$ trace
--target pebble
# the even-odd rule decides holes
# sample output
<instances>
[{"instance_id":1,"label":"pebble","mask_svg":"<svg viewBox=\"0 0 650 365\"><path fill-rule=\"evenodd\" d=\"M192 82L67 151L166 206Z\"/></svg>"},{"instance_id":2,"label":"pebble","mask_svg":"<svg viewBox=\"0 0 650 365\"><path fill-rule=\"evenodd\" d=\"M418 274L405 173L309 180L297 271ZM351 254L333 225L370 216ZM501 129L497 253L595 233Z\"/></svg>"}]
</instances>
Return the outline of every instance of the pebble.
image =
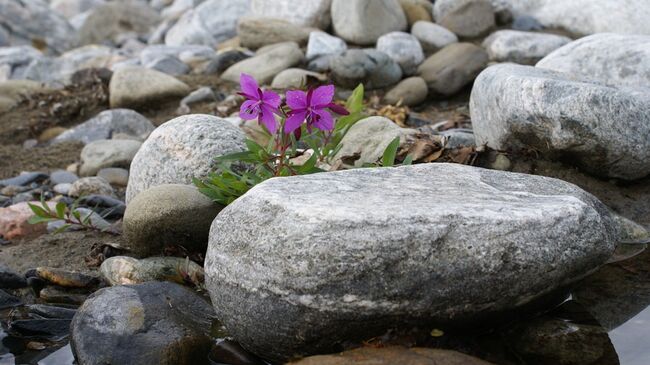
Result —
<instances>
[{"instance_id":1,"label":"pebble","mask_svg":"<svg viewBox=\"0 0 650 365\"><path fill-rule=\"evenodd\" d=\"M0 309L4 309L17 307L23 305L23 303L19 298L12 295L0 289Z\"/></svg>"},{"instance_id":2,"label":"pebble","mask_svg":"<svg viewBox=\"0 0 650 365\"><path fill-rule=\"evenodd\" d=\"M287 365L361 365L369 364L378 365L408 364L413 365L438 365L442 364L455 365L495 365L493 364L471 356L458 352L450 350L429 348L420 348L416 347L412 348L396 347L386 346L388 347L364 347L343 352L339 354L311 356L306 358L288 363Z\"/></svg>"},{"instance_id":3,"label":"pebble","mask_svg":"<svg viewBox=\"0 0 650 365\"><path fill-rule=\"evenodd\" d=\"M32 304L27 306L30 313L33 313L43 317L54 319L67 319L71 320L74 316L77 311L73 309L63 307L55 306L40 304Z\"/></svg>"},{"instance_id":4,"label":"pebble","mask_svg":"<svg viewBox=\"0 0 650 365\"><path fill-rule=\"evenodd\" d=\"M117 44L119 36L128 32L137 36L145 36L152 31L160 20L158 13L144 4L139 2L123 2L119 3L107 2L95 7L86 15L82 24L78 31L81 44L100 44L107 41Z\"/></svg>"},{"instance_id":5,"label":"pebble","mask_svg":"<svg viewBox=\"0 0 650 365\"><path fill-rule=\"evenodd\" d=\"M246 51L238 49L229 49L218 52L214 59L213 59L204 65L200 73L207 74L216 74L221 73L233 65L250 57L252 57L250 53Z\"/></svg>"},{"instance_id":6,"label":"pebble","mask_svg":"<svg viewBox=\"0 0 650 365\"><path fill-rule=\"evenodd\" d=\"M52 189L55 192L62 195L68 195L72 185L71 183L61 183L54 185Z\"/></svg>"},{"instance_id":7,"label":"pebble","mask_svg":"<svg viewBox=\"0 0 650 365\"><path fill-rule=\"evenodd\" d=\"M204 279L204 272L201 266L188 259L176 257L151 257L139 260L131 257L123 256L115 256L107 259L101 264L100 271L103 278L111 285L123 285L138 284L150 281L168 281L186 285L190 284L197 286L203 285Z\"/></svg>"},{"instance_id":8,"label":"pebble","mask_svg":"<svg viewBox=\"0 0 650 365\"><path fill-rule=\"evenodd\" d=\"M9 323L7 331L11 334L22 337L26 337L51 341L60 341L68 336L70 329L70 320L66 319L20 319L18 320L14 320Z\"/></svg>"},{"instance_id":9,"label":"pebble","mask_svg":"<svg viewBox=\"0 0 650 365\"><path fill-rule=\"evenodd\" d=\"M331 12L334 32L340 37L351 43L357 44L363 46L375 44L378 38L384 34L395 31L402 31L406 30L408 25L406 17L402 8L397 0L357 0L353 1L345 0L332 0Z\"/></svg>"},{"instance_id":10,"label":"pebble","mask_svg":"<svg viewBox=\"0 0 650 365\"><path fill-rule=\"evenodd\" d=\"M260 18L246 17L241 19L238 24L238 35L241 46L253 49L257 49L264 46L284 42L295 42L302 46L306 45L311 32L316 29L295 25L285 20L259 17Z\"/></svg>"},{"instance_id":11,"label":"pebble","mask_svg":"<svg viewBox=\"0 0 650 365\"><path fill-rule=\"evenodd\" d=\"M314 27L322 29L327 29L331 22L330 11L332 0L312 0L308 1L300 0L275 0L271 1L265 0L251 0L251 15L259 17L265 17L285 20L296 25L306 27Z\"/></svg>"},{"instance_id":12,"label":"pebble","mask_svg":"<svg viewBox=\"0 0 650 365\"><path fill-rule=\"evenodd\" d=\"M79 169L80 176L94 176L101 168L115 167L128 168L131 162L139 149L143 142L131 140L119 140L113 139L111 140L99 140L91 142L84 147L81 152L81 165Z\"/></svg>"},{"instance_id":13,"label":"pebble","mask_svg":"<svg viewBox=\"0 0 650 365\"><path fill-rule=\"evenodd\" d=\"M4 208L0 208L0 236L7 240L11 240L21 238L32 238L40 236L46 232L46 224L29 224L28 221L34 214L27 202L21 202ZM53 209L55 208L53 203L49 206Z\"/></svg>"},{"instance_id":14,"label":"pebble","mask_svg":"<svg viewBox=\"0 0 650 365\"><path fill-rule=\"evenodd\" d=\"M430 22L433 20L432 15L432 3L427 0L398 0L407 18L409 28L414 24L419 21L426 21Z\"/></svg>"},{"instance_id":15,"label":"pebble","mask_svg":"<svg viewBox=\"0 0 650 365\"><path fill-rule=\"evenodd\" d=\"M418 21L411 27L411 33L420 43L425 53L431 54L436 52L450 44L458 42L458 38L454 33L439 25L431 22L423 21Z\"/></svg>"},{"instance_id":16,"label":"pebble","mask_svg":"<svg viewBox=\"0 0 650 365\"><path fill-rule=\"evenodd\" d=\"M141 107L177 98L179 99L187 95L191 91L188 85L171 76L158 71L136 66L122 67L114 72L109 85L110 103L111 108L137 107Z\"/></svg>"},{"instance_id":17,"label":"pebble","mask_svg":"<svg viewBox=\"0 0 650 365\"><path fill-rule=\"evenodd\" d=\"M73 183L80 178L75 174L64 170L57 170L53 172L49 175L50 183L56 185L56 184Z\"/></svg>"},{"instance_id":18,"label":"pebble","mask_svg":"<svg viewBox=\"0 0 650 365\"><path fill-rule=\"evenodd\" d=\"M384 101L389 104L396 105L398 104L406 106L414 106L419 104L426 100L428 93L428 89L426 81L420 77L411 77L403 80L385 94Z\"/></svg>"},{"instance_id":19,"label":"pebble","mask_svg":"<svg viewBox=\"0 0 650 365\"><path fill-rule=\"evenodd\" d=\"M343 39L331 35L325 32L319 31L312 31L309 35L307 46L306 56L307 60L311 61L321 56L330 55L339 55L343 53L347 50L347 45Z\"/></svg>"},{"instance_id":20,"label":"pebble","mask_svg":"<svg viewBox=\"0 0 650 365\"><path fill-rule=\"evenodd\" d=\"M285 70L276 75L271 84L271 87L275 89L303 89L310 85L312 85L326 81L327 77L323 74L318 73L296 68L292 68Z\"/></svg>"},{"instance_id":21,"label":"pebble","mask_svg":"<svg viewBox=\"0 0 650 365\"><path fill-rule=\"evenodd\" d=\"M47 174L40 172L25 172L15 177L7 179L0 180L0 186L25 186L34 182L40 182L45 180L49 177Z\"/></svg>"},{"instance_id":22,"label":"pebble","mask_svg":"<svg viewBox=\"0 0 650 365\"><path fill-rule=\"evenodd\" d=\"M494 9L489 0L437 0L434 5L433 10L434 19L436 23L448 29L460 37L469 38L474 38L484 34L496 25Z\"/></svg>"},{"instance_id":23,"label":"pebble","mask_svg":"<svg viewBox=\"0 0 650 365\"><path fill-rule=\"evenodd\" d=\"M409 76L417 72L417 68L424 60L424 54L421 46L417 38L408 33L402 32L392 32L381 36L377 41L376 48L377 50L385 53L401 67L404 75Z\"/></svg>"},{"instance_id":24,"label":"pebble","mask_svg":"<svg viewBox=\"0 0 650 365\"><path fill-rule=\"evenodd\" d=\"M297 65L303 61L304 55L296 43L289 42L276 45L271 49L266 51L258 50L257 55L239 62L228 68L220 77L224 80L239 83L240 74L245 73L249 74L255 78L261 85L270 83L275 76L282 71Z\"/></svg>"},{"instance_id":25,"label":"pebble","mask_svg":"<svg viewBox=\"0 0 650 365\"><path fill-rule=\"evenodd\" d=\"M163 56L165 57L158 58L144 65L146 67L150 69L162 72L169 75L183 75L189 73L192 69L176 57L172 56Z\"/></svg>"},{"instance_id":26,"label":"pebble","mask_svg":"<svg viewBox=\"0 0 650 365\"><path fill-rule=\"evenodd\" d=\"M401 67L386 54L382 52L372 49L351 49L339 56L332 58L330 63L331 71L331 77L337 85L350 89L354 89L358 84L362 83L366 89L378 89L394 85L400 81L402 77L402 72Z\"/></svg>"},{"instance_id":27,"label":"pebble","mask_svg":"<svg viewBox=\"0 0 650 365\"><path fill-rule=\"evenodd\" d=\"M452 43L428 58L418 67L418 73L427 83L430 91L446 96L454 95L467 85L472 82L487 65L488 60L488 56L484 49L471 43Z\"/></svg>"},{"instance_id":28,"label":"pebble","mask_svg":"<svg viewBox=\"0 0 650 365\"><path fill-rule=\"evenodd\" d=\"M145 139L156 127L146 118L140 114L130 109L112 109L100 112L92 118L80 124L75 127L60 134L52 141L55 143L65 141L80 141L87 144L93 141L109 139L118 134L124 134L143 139Z\"/></svg>"},{"instance_id":29,"label":"pebble","mask_svg":"<svg viewBox=\"0 0 650 365\"><path fill-rule=\"evenodd\" d=\"M123 168L110 167L108 168L103 168L98 171L96 175L98 177L105 179L110 185L115 186L119 186L124 187L128 185L129 171Z\"/></svg>"},{"instance_id":30,"label":"pebble","mask_svg":"<svg viewBox=\"0 0 650 365\"><path fill-rule=\"evenodd\" d=\"M95 194L99 195L103 195L114 196L114 190L106 180L100 177L84 177L74 182L71 187L68 195L77 198L82 196Z\"/></svg>"}]
</instances>

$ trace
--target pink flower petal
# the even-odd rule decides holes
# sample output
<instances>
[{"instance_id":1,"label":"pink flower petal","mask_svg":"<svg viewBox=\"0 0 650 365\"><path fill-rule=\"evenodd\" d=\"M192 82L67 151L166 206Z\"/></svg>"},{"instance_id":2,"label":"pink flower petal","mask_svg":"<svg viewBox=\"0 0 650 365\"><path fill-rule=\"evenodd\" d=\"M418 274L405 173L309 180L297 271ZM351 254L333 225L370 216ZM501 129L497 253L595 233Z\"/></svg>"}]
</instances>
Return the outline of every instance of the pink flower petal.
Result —
<instances>
[{"instance_id":1,"label":"pink flower petal","mask_svg":"<svg viewBox=\"0 0 650 365\"><path fill-rule=\"evenodd\" d=\"M292 109L307 109L307 95L304 91L298 90L292 90L286 92L286 101L288 106Z\"/></svg>"},{"instance_id":2,"label":"pink flower petal","mask_svg":"<svg viewBox=\"0 0 650 365\"><path fill-rule=\"evenodd\" d=\"M291 133L298 128L299 128L303 121L305 120L306 116L306 112L302 111L304 112L301 112L295 113L291 115L286 119L284 127L284 131L287 135Z\"/></svg>"},{"instance_id":3,"label":"pink flower petal","mask_svg":"<svg viewBox=\"0 0 650 365\"><path fill-rule=\"evenodd\" d=\"M312 113L315 120L313 121L312 125L317 128L323 131L330 131L334 128L334 123L332 115L328 111L320 109L322 110L314 110Z\"/></svg>"},{"instance_id":4,"label":"pink flower petal","mask_svg":"<svg viewBox=\"0 0 650 365\"><path fill-rule=\"evenodd\" d=\"M259 86L256 80L250 75L244 73L240 73L240 86L242 93L250 99L259 100L258 92Z\"/></svg>"},{"instance_id":5,"label":"pink flower petal","mask_svg":"<svg viewBox=\"0 0 650 365\"><path fill-rule=\"evenodd\" d=\"M274 112L271 108L262 103L260 116L259 120L268 130L272 135L276 133L278 124L274 116Z\"/></svg>"},{"instance_id":6,"label":"pink flower petal","mask_svg":"<svg viewBox=\"0 0 650 365\"><path fill-rule=\"evenodd\" d=\"M324 85L326 86L321 86L313 90L311 99L310 104L312 106L323 106L327 105L331 103L334 96L335 89L334 85Z\"/></svg>"},{"instance_id":7,"label":"pink flower petal","mask_svg":"<svg viewBox=\"0 0 650 365\"><path fill-rule=\"evenodd\" d=\"M257 101L251 100L247 100L240 106L240 117L245 120L252 120L258 117L260 113L260 109Z\"/></svg>"},{"instance_id":8,"label":"pink flower petal","mask_svg":"<svg viewBox=\"0 0 650 365\"><path fill-rule=\"evenodd\" d=\"M333 112L339 115L349 115L350 113L342 106L332 103L331 103L326 107L328 108Z\"/></svg>"},{"instance_id":9,"label":"pink flower petal","mask_svg":"<svg viewBox=\"0 0 650 365\"><path fill-rule=\"evenodd\" d=\"M262 97L263 101L274 109L278 109L281 103L281 97L276 93L272 91L264 91Z\"/></svg>"}]
</instances>

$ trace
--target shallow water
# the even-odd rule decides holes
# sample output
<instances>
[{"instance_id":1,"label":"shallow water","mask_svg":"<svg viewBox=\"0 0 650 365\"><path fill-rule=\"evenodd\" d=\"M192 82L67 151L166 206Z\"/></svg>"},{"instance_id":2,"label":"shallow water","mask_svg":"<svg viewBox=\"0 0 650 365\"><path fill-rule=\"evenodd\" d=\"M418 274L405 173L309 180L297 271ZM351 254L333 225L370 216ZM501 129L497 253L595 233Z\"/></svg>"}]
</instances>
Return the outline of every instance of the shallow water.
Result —
<instances>
[{"instance_id":1,"label":"shallow water","mask_svg":"<svg viewBox=\"0 0 650 365\"><path fill-rule=\"evenodd\" d=\"M416 342L421 345L452 348L504 365L557 365L561 364L582 365L650 365L650 250L640 251L637 246L619 249L621 261L610 263L574 286L570 299L558 307L541 316L505 326L489 333L445 335L439 338ZM65 341L54 345L43 351L26 350L27 340L8 335L3 329L0 333L0 365L28 364L33 365L73 365L73 360L70 347ZM224 337L227 333L218 325L213 329L215 337ZM221 364L228 364L220 359L212 359ZM631 252L637 254L629 258Z\"/></svg>"}]
</instances>

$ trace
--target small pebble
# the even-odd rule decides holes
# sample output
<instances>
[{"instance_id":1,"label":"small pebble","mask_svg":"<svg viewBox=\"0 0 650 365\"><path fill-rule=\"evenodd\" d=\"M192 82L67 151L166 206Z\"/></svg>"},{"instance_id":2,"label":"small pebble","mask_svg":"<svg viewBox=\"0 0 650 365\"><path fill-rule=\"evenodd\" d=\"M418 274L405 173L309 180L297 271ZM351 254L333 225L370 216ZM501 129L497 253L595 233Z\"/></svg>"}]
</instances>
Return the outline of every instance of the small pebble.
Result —
<instances>
[{"instance_id":1,"label":"small pebble","mask_svg":"<svg viewBox=\"0 0 650 365\"><path fill-rule=\"evenodd\" d=\"M128 182L129 174L129 170L122 168L104 168L98 171L97 176L103 178L107 181L112 185L117 186L126 186Z\"/></svg>"}]
</instances>

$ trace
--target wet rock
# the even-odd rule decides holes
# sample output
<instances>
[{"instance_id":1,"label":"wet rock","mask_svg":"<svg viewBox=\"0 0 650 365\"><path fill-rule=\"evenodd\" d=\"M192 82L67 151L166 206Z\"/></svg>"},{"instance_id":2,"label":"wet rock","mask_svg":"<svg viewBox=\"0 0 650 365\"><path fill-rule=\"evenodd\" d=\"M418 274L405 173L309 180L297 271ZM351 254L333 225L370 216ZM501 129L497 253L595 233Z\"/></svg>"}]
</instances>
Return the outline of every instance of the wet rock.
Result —
<instances>
[{"instance_id":1,"label":"wet rock","mask_svg":"<svg viewBox=\"0 0 650 365\"><path fill-rule=\"evenodd\" d=\"M339 55L343 53L347 50L347 44L340 38L332 36L325 32L319 31L312 31L309 35L306 54L307 60L312 60L318 57L326 55Z\"/></svg>"},{"instance_id":2,"label":"wet rock","mask_svg":"<svg viewBox=\"0 0 650 365\"><path fill-rule=\"evenodd\" d=\"M168 281L180 284L200 286L204 281L204 272L201 266L188 259L176 257L151 257L139 260L131 257L121 256L115 256L107 259L101 264L100 271L103 278L111 285L121 285L138 284L150 281Z\"/></svg>"},{"instance_id":3,"label":"wet rock","mask_svg":"<svg viewBox=\"0 0 650 365\"><path fill-rule=\"evenodd\" d=\"M645 89L620 88L576 80L570 75L528 66L507 64L491 66L477 78L473 88L470 103L472 122L478 145L486 144L493 149L534 150L553 159L563 158L591 173L597 175L631 180L643 177L650 173L650 141L646 136L650 134L650 93ZM529 105L535 105L534 111Z\"/></svg>"},{"instance_id":4,"label":"wet rock","mask_svg":"<svg viewBox=\"0 0 650 365\"><path fill-rule=\"evenodd\" d=\"M68 271L60 269L48 267L39 267L35 269L35 274L40 278L52 284L64 287L79 288L85 288L97 285L99 281L97 277L78 272Z\"/></svg>"},{"instance_id":5,"label":"wet rock","mask_svg":"<svg viewBox=\"0 0 650 365\"><path fill-rule=\"evenodd\" d=\"M0 288L5 289L16 289L26 287L27 285L25 277L22 275L17 273L8 267L1 263L0 264Z\"/></svg>"},{"instance_id":6,"label":"wet rock","mask_svg":"<svg viewBox=\"0 0 650 365\"><path fill-rule=\"evenodd\" d=\"M158 13L146 5L140 2L123 2L113 3L109 2L95 7L89 13L79 30L81 44L100 44L108 40L116 43L118 36L125 33L132 33L142 36L147 36L154 28L160 20Z\"/></svg>"},{"instance_id":7,"label":"wet rock","mask_svg":"<svg viewBox=\"0 0 650 365\"><path fill-rule=\"evenodd\" d=\"M145 65L145 67L170 75L181 75L189 73L191 70L191 68L177 58L173 56L163 56L165 57L158 58Z\"/></svg>"},{"instance_id":8,"label":"wet rock","mask_svg":"<svg viewBox=\"0 0 650 365\"><path fill-rule=\"evenodd\" d=\"M566 73L571 75L609 85L617 86L646 87L650 86L650 35L598 34L586 37L570 43L558 49L540 61L536 66L542 68Z\"/></svg>"},{"instance_id":9,"label":"wet rock","mask_svg":"<svg viewBox=\"0 0 650 365\"><path fill-rule=\"evenodd\" d=\"M439 25L431 22L423 21L418 21L411 27L411 34L418 39L424 51L428 54L434 53L450 44L458 42L458 38L454 33Z\"/></svg>"},{"instance_id":10,"label":"wet rock","mask_svg":"<svg viewBox=\"0 0 650 365\"><path fill-rule=\"evenodd\" d=\"M316 82L323 82L327 79L325 75L318 73L296 68L291 68L281 72L275 76L270 86L275 89L300 89Z\"/></svg>"},{"instance_id":11,"label":"wet rock","mask_svg":"<svg viewBox=\"0 0 650 365\"><path fill-rule=\"evenodd\" d=\"M188 85L171 76L165 74L161 72L140 67L131 66L121 68L115 71L111 79L109 87L110 99L111 108L132 107L140 107L176 98L181 98L187 95L191 91Z\"/></svg>"},{"instance_id":12,"label":"wet rock","mask_svg":"<svg viewBox=\"0 0 650 365\"><path fill-rule=\"evenodd\" d=\"M27 305L29 312L46 318L55 319L66 319L71 320L75 314L77 310L68 308L48 305L38 304Z\"/></svg>"},{"instance_id":13,"label":"wet rock","mask_svg":"<svg viewBox=\"0 0 650 365\"><path fill-rule=\"evenodd\" d=\"M204 45L215 47L220 43L236 35L236 27L238 19L248 13L250 4L250 0L206 0L195 8L184 13L182 17L176 23L165 35L165 44L174 46L185 45Z\"/></svg>"},{"instance_id":14,"label":"wet rock","mask_svg":"<svg viewBox=\"0 0 650 365\"><path fill-rule=\"evenodd\" d=\"M551 178L482 169L455 164L436 163L392 168L360 169L268 180L260 184L221 211L213 223L205 263L206 283L218 316L237 340L247 349L273 360L330 350L339 342L356 338L370 338L390 328L418 325L473 323L494 313L511 310L555 289L577 281L603 264L613 252L617 238L617 228L605 205L573 184Z\"/></svg>"},{"instance_id":15,"label":"wet rock","mask_svg":"<svg viewBox=\"0 0 650 365\"><path fill-rule=\"evenodd\" d=\"M222 208L191 185L165 184L150 188L139 193L129 201L124 217L123 228L128 244L127 248L141 256L160 254L166 245L179 245L191 251L204 252L207 246L209 228L214 218Z\"/></svg>"},{"instance_id":16,"label":"wet rock","mask_svg":"<svg viewBox=\"0 0 650 365\"><path fill-rule=\"evenodd\" d=\"M106 180L110 184L113 186L122 186L124 187L128 185L129 172L128 170L121 168L108 167L110 168L102 168L97 172L97 176L102 178Z\"/></svg>"},{"instance_id":17,"label":"wet rock","mask_svg":"<svg viewBox=\"0 0 650 365\"><path fill-rule=\"evenodd\" d=\"M54 286L47 286L39 291L39 297L43 300L49 303L65 304L78 305L82 304L87 299L88 295L86 291L81 289L76 289L62 288Z\"/></svg>"},{"instance_id":18,"label":"wet rock","mask_svg":"<svg viewBox=\"0 0 650 365\"><path fill-rule=\"evenodd\" d=\"M258 17L264 17L282 19L299 26L308 27L314 27L322 29L327 29L330 24L330 10L332 0L313 0L309 1L297 0L251 0L251 14Z\"/></svg>"},{"instance_id":19,"label":"wet rock","mask_svg":"<svg viewBox=\"0 0 650 365\"><path fill-rule=\"evenodd\" d=\"M57 184L70 183L70 184L74 182L80 178L75 174L64 170L57 170L53 172L49 175L50 183L55 185Z\"/></svg>"},{"instance_id":20,"label":"wet rock","mask_svg":"<svg viewBox=\"0 0 650 365\"><path fill-rule=\"evenodd\" d=\"M553 51L572 41L570 38L557 35L532 32L525 32L513 30L500 30L492 34L484 40L483 46L487 51L491 61L498 62L510 62L522 64L533 65Z\"/></svg>"},{"instance_id":21,"label":"wet rock","mask_svg":"<svg viewBox=\"0 0 650 365\"><path fill-rule=\"evenodd\" d=\"M289 42L280 44L264 53L258 52L256 56L247 59L239 62L228 68L221 76L222 79L233 82L239 82L240 74L245 73L252 75L260 84L269 84L275 76L282 71L297 65L303 61L304 56L297 44Z\"/></svg>"},{"instance_id":22,"label":"wet rock","mask_svg":"<svg viewBox=\"0 0 650 365\"><path fill-rule=\"evenodd\" d=\"M428 93L428 89L426 81L420 77L411 77L403 80L385 94L384 99L386 103L395 105L399 103L405 106L413 106L422 103L427 97Z\"/></svg>"},{"instance_id":23,"label":"wet rock","mask_svg":"<svg viewBox=\"0 0 650 365\"><path fill-rule=\"evenodd\" d=\"M260 17L246 17L239 20L237 31L241 46L252 49L256 49L267 45L285 42L295 42L301 45L306 45L310 32L316 29L295 25L285 20Z\"/></svg>"},{"instance_id":24,"label":"wet rock","mask_svg":"<svg viewBox=\"0 0 650 365\"><path fill-rule=\"evenodd\" d=\"M218 53L213 60L212 60L204 66L201 72L204 74L211 74L220 73L224 71L231 66L252 56L250 53L239 49L228 49L230 50L225 50Z\"/></svg>"},{"instance_id":25,"label":"wet rock","mask_svg":"<svg viewBox=\"0 0 650 365\"><path fill-rule=\"evenodd\" d=\"M142 365L149 364L172 365L186 365L204 363L211 346L210 328L214 313L209 304L191 290L179 285L165 282L150 282L138 285L118 286L102 289L92 295L80 308L71 325L71 344L75 357L80 364L88 365L108 363Z\"/></svg>"},{"instance_id":26,"label":"wet rock","mask_svg":"<svg viewBox=\"0 0 650 365\"><path fill-rule=\"evenodd\" d=\"M79 171L81 176L95 176L100 169L110 167L117 167L128 168L131 162L139 149L142 145L142 142L131 140L97 140L86 145L81 152L81 165Z\"/></svg>"},{"instance_id":27,"label":"wet rock","mask_svg":"<svg viewBox=\"0 0 650 365\"><path fill-rule=\"evenodd\" d=\"M356 87L359 83L363 83L366 89L377 89L387 87L395 84L401 80L402 76L402 71L399 65L384 53L373 49L359 50L361 49L353 49L347 51L341 55L331 59L330 64L333 79L336 84L346 88L352 89Z\"/></svg>"},{"instance_id":28,"label":"wet rock","mask_svg":"<svg viewBox=\"0 0 650 365\"><path fill-rule=\"evenodd\" d=\"M489 0L439 0L434 3L433 12L435 22L448 29L460 37L471 38L477 37L485 33L496 25L494 10Z\"/></svg>"},{"instance_id":29,"label":"wet rock","mask_svg":"<svg viewBox=\"0 0 650 365\"><path fill-rule=\"evenodd\" d=\"M34 44L43 44L44 48L48 48L52 53L59 53L71 48L75 45L76 42L74 29L63 16L56 12L51 11L49 5L46 1L38 0L24 1L6 0L0 0L0 26L11 30L11 34L14 41L11 43Z\"/></svg>"},{"instance_id":30,"label":"wet rock","mask_svg":"<svg viewBox=\"0 0 650 365\"><path fill-rule=\"evenodd\" d=\"M10 240L18 238L30 238L37 237L46 232L46 224L29 224L28 221L34 214L27 202L21 202L4 208L0 208L0 236L6 239ZM53 203L49 206L53 209L55 208Z\"/></svg>"},{"instance_id":31,"label":"wet rock","mask_svg":"<svg viewBox=\"0 0 650 365\"><path fill-rule=\"evenodd\" d=\"M332 0L332 8L331 6L333 29L337 35L349 42L361 45L373 45L381 35L395 31L404 31L407 27L407 19L398 1L394 0Z\"/></svg>"},{"instance_id":32,"label":"wet rock","mask_svg":"<svg viewBox=\"0 0 650 365\"><path fill-rule=\"evenodd\" d=\"M3 290L0 290L0 309L4 309L17 307L23 305L22 301L19 298L7 293Z\"/></svg>"},{"instance_id":33,"label":"wet rock","mask_svg":"<svg viewBox=\"0 0 650 365\"><path fill-rule=\"evenodd\" d=\"M427 0L398 0L407 18L408 26L410 27L419 21L425 21L432 22L432 3Z\"/></svg>"},{"instance_id":34,"label":"wet rock","mask_svg":"<svg viewBox=\"0 0 650 365\"><path fill-rule=\"evenodd\" d=\"M0 180L0 186L25 186L30 184L34 182L39 182L43 181L48 178L47 174L40 172L25 172L15 177L7 179Z\"/></svg>"},{"instance_id":35,"label":"wet rock","mask_svg":"<svg viewBox=\"0 0 650 365\"><path fill-rule=\"evenodd\" d=\"M132 161L126 195L126 202L129 203L138 193L156 185L169 184L190 184L194 177L198 178L206 176L212 167L214 157L243 150L245 137L241 131L227 121L216 117L207 115L196 114L178 117L159 126L144 143Z\"/></svg>"},{"instance_id":36,"label":"wet rock","mask_svg":"<svg viewBox=\"0 0 650 365\"><path fill-rule=\"evenodd\" d=\"M25 319L11 321L8 327L8 332L23 338L38 339L43 339L51 341L59 341L67 337L70 331L70 319Z\"/></svg>"},{"instance_id":37,"label":"wet rock","mask_svg":"<svg viewBox=\"0 0 650 365\"><path fill-rule=\"evenodd\" d=\"M114 196L114 190L107 181L102 178L98 177L84 177L74 182L71 187L68 195L77 198L83 196L95 194L100 195Z\"/></svg>"},{"instance_id":38,"label":"wet rock","mask_svg":"<svg viewBox=\"0 0 650 365\"><path fill-rule=\"evenodd\" d=\"M80 124L75 127L60 134L52 140L54 143L66 141L80 141L86 144L93 141L107 139L111 139L114 134L124 134L144 139L155 129L154 125L146 118L140 114L132 110L126 109L113 109L101 112L94 117Z\"/></svg>"},{"instance_id":39,"label":"wet rock","mask_svg":"<svg viewBox=\"0 0 650 365\"><path fill-rule=\"evenodd\" d=\"M401 364L418 365L437 365L441 364L450 365L490 365L492 364L474 357L450 350L426 348L412 348L390 347L379 348L365 347L344 352L334 355L321 355L308 357L301 360L289 363L289 365L360 365L364 364L383 365Z\"/></svg>"},{"instance_id":40,"label":"wet rock","mask_svg":"<svg viewBox=\"0 0 650 365\"><path fill-rule=\"evenodd\" d=\"M387 54L392 59L399 64L402 69L404 75L412 75L417 71L417 67L424 61L424 54L421 46L417 38L408 33L402 32L392 32L381 36L377 42L376 49Z\"/></svg>"},{"instance_id":41,"label":"wet rock","mask_svg":"<svg viewBox=\"0 0 650 365\"><path fill-rule=\"evenodd\" d=\"M427 83L430 90L438 94L449 96L455 94L468 84L472 82L487 65L488 60L488 56L484 49L475 45L468 43L454 43L445 47L425 60L418 68L418 73Z\"/></svg>"}]
</instances>

